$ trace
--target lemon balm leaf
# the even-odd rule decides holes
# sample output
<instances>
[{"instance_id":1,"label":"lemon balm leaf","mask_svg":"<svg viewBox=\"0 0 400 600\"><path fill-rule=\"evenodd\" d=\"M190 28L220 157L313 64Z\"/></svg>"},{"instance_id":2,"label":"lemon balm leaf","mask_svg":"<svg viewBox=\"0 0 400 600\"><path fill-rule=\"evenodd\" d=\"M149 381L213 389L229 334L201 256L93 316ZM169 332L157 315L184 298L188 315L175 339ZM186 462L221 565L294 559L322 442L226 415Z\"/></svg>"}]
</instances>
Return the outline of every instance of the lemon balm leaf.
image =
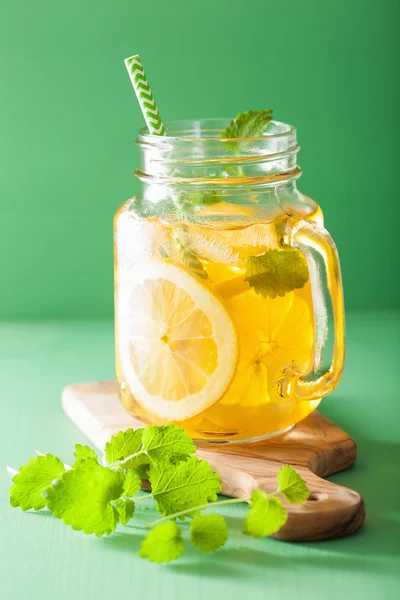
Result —
<instances>
[{"instance_id":1,"label":"lemon balm leaf","mask_svg":"<svg viewBox=\"0 0 400 600\"><path fill-rule=\"evenodd\" d=\"M136 467L135 466L135 471L141 480L147 480L149 475L149 471L150 465L149 463L147 464L143 464Z\"/></svg>"},{"instance_id":2,"label":"lemon balm leaf","mask_svg":"<svg viewBox=\"0 0 400 600\"><path fill-rule=\"evenodd\" d=\"M132 430L134 429L127 429L129 430L119 432L115 435L111 437L110 441L106 443L105 450L106 461L111 464L124 459L131 455L139 452L142 447L142 441L143 429Z\"/></svg>"},{"instance_id":3,"label":"lemon balm leaf","mask_svg":"<svg viewBox=\"0 0 400 600\"><path fill-rule=\"evenodd\" d=\"M87 459L72 470L65 472L59 481L46 490L47 504L55 517L62 519L64 523L70 525L73 529L82 530L87 534L93 533L97 536L113 532L119 520L118 511L112 503L122 496L125 478L123 474L100 465L93 459Z\"/></svg>"},{"instance_id":4,"label":"lemon balm leaf","mask_svg":"<svg viewBox=\"0 0 400 600\"><path fill-rule=\"evenodd\" d=\"M272 110L268 109L265 109L260 111L249 111L237 115L231 122L228 127L221 132L221 138L238 138L257 137L262 135L272 118Z\"/></svg>"},{"instance_id":5,"label":"lemon balm leaf","mask_svg":"<svg viewBox=\"0 0 400 600\"><path fill-rule=\"evenodd\" d=\"M97 454L95 450L86 445L76 444L75 446L75 450L74 455L77 460L80 460L89 458L93 458L97 459Z\"/></svg>"},{"instance_id":6,"label":"lemon balm leaf","mask_svg":"<svg viewBox=\"0 0 400 600\"><path fill-rule=\"evenodd\" d=\"M150 426L143 430L143 449L152 461L156 461L172 459L176 460L184 460L196 452L196 447L186 431L174 425L166 425L164 426Z\"/></svg>"},{"instance_id":7,"label":"lemon balm leaf","mask_svg":"<svg viewBox=\"0 0 400 600\"><path fill-rule=\"evenodd\" d=\"M120 522L125 526L133 516L135 509L135 505L134 501L128 498L121 498L116 501L115 506L118 512Z\"/></svg>"},{"instance_id":8,"label":"lemon balm leaf","mask_svg":"<svg viewBox=\"0 0 400 600\"><path fill-rule=\"evenodd\" d=\"M194 518L191 522L190 533L190 539L195 546L203 552L213 552L225 544L228 537L228 528L225 520L222 515L215 514L211 514Z\"/></svg>"},{"instance_id":9,"label":"lemon balm leaf","mask_svg":"<svg viewBox=\"0 0 400 600\"><path fill-rule=\"evenodd\" d=\"M133 469L143 464L147 464L149 460L143 451L143 445L142 438L144 429L133 430L132 428L125 431L121 431L116 435L112 436L110 440L105 447L105 454L107 462L110 464L122 463L125 468Z\"/></svg>"},{"instance_id":10,"label":"lemon balm leaf","mask_svg":"<svg viewBox=\"0 0 400 600\"><path fill-rule=\"evenodd\" d=\"M129 497L133 496L140 490L141 486L141 480L137 472L133 470L129 470L125 477L124 482L123 491L123 495Z\"/></svg>"},{"instance_id":11,"label":"lemon balm leaf","mask_svg":"<svg viewBox=\"0 0 400 600\"><path fill-rule=\"evenodd\" d=\"M152 488L152 495L160 513L164 516L204 505L217 499L217 495L221 490L221 483L218 475L205 460L199 460L195 457L190 457L187 461L174 464L164 462L151 465L149 475ZM193 516L199 511L197 510L187 516Z\"/></svg>"},{"instance_id":12,"label":"lemon balm leaf","mask_svg":"<svg viewBox=\"0 0 400 600\"><path fill-rule=\"evenodd\" d=\"M105 452L108 464L120 464L124 467L130 469L140 469L141 474L145 465L162 460L184 460L195 452L195 447L187 432L174 425L166 425L162 426L150 426L146 428L137 430L129 429L114 436L110 440L106 445Z\"/></svg>"},{"instance_id":13,"label":"lemon balm leaf","mask_svg":"<svg viewBox=\"0 0 400 600\"><path fill-rule=\"evenodd\" d=\"M14 476L13 480L13 484L10 489L10 504L14 507L20 507L25 511L29 509L39 510L45 507L47 503L46 499L42 495L44 491L50 487L53 481L61 477L65 471L63 463L57 458L50 454L30 459L26 465L21 467L19 473Z\"/></svg>"},{"instance_id":14,"label":"lemon balm leaf","mask_svg":"<svg viewBox=\"0 0 400 600\"><path fill-rule=\"evenodd\" d=\"M277 479L279 487L277 493L283 494L288 501L292 503L301 504L308 499L310 493L305 482L293 468L287 465L280 469L277 475Z\"/></svg>"},{"instance_id":15,"label":"lemon balm leaf","mask_svg":"<svg viewBox=\"0 0 400 600\"><path fill-rule=\"evenodd\" d=\"M76 460L73 466L77 465L79 461L90 459L96 459L97 461L97 454L95 450L86 445L76 444L75 446L75 450L74 455L76 459Z\"/></svg>"},{"instance_id":16,"label":"lemon balm leaf","mask_svg":"<svg viewBox=\"0 0 400 600\"><path fill-rule=\"evenodd\" d=\"M141 548L138 553L140 557L145 558L153 562L161 563L175 560L180 557L184 550L184 540L182 539L180 530L176 523L172 521L167 521L154 528L150 532L144 539L141 544Z\"/></svg>"},{"instance_id":17,"label":"lemon balm leaf","mask_svg":"<svg viewBox=\"0 0 400 600\"><path fill-rule=\"evenodd\" d=\"M290 292L295 289L302 288L308 280L308 270L306 261L300 253L296 250L274 250L267 250L264 254L257 256L249 256L246 262L246 275L245 279L254 290L264 298L268 297L284 296L286 292Z\"/></svg>"},{"instance_id":18,"label":"lemon balm leaf","mask_svg":"<svg viewBox=\"0 0 400 600\"><path fill-rule=\"evenodd\" d=\"M245 523L245 528L244 533L257 538L268 536L278 531L285 523L287 519L287 513L280 500L274 497L269 497L264 491L256 489L252 493L250 506Z\"/></svg>"}]
</instances>

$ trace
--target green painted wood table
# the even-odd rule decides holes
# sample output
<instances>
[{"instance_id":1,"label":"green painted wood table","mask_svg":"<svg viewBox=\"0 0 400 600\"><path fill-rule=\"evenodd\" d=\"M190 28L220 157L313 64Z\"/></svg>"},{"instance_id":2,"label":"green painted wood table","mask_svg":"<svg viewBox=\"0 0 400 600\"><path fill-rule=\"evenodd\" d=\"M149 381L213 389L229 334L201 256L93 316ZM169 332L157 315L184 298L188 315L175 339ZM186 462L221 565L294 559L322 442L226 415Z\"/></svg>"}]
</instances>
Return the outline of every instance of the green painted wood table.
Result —
<instances>
[{"instance_id":1,"label":"green painted wood table","mask_svg":"<svg viewBox=\"0 0 400 600\"><path fill-rule=\"evenodd\" d=\"M60 401L60 390L70 382L113 378L113 327L111 321L82 321L8 322L0 324L0 379L1 383L0 456L4 467L0 492L0 597L5 600L102 600L124 598L147 600L202 600L218 598L259 600L340 599L394 600L400 598L400 517L399 360L400 356L399 317L392 313L349 314L347 363L341 386L322 404L321 412L348 432L358 442L359 458L354 469L332 476L332 480L355 489L365 497L368 523L353 537L317 543L295 544L268 539L256 540L241 535L237 518L244 513L243 507L233 506L224 510L233 531L227 546L214 555L205 556L190 548L178 562L168 565L154 565L136 556L142 534L135 528L121 528L109 538L99 539L73 531L45 511L35 514L12 509L8 502L9 481L4 465L20 466L39 448L71 461L74 443L86 441L62 412ZM150 501L145 513L152 510Z\"/></svg>"}]
</instances>

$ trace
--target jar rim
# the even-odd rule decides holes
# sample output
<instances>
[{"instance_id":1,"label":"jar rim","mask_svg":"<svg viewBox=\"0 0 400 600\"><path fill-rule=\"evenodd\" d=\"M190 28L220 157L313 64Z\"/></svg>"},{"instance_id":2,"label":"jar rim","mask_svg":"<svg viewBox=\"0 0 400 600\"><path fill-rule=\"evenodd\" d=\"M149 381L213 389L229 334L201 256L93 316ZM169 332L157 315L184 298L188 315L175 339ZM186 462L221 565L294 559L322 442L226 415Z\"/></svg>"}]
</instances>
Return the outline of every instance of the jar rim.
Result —
<instances>
[{"instance_id":1,"label":"jar rim","mask_svg":"<svg viewBox=\"0 0 400 600\"><path fill-rule=\"evenodd\" d=\"M224 138L220 137L220 132L230 123L232 119L220 118L205 118L203 119L196 119L174 120L165 122L164 124L167 135L161 136L151 135L146 127L141 128L138 133L138 142L160 145L170 142L174 142L178 143L185 142L191 143L195 142L199 143L232 142L266 141L277 138L288 138L296 133L296 127L281 121L271 120L269 124L273 127L273 131L267 131L262 136L234 138ZM190 134L197 133L200 135L169 135L168 130L172 133ZM214 136L210 135L204 135L204 133L215 134Z\"/></svg>"}]
</instances>

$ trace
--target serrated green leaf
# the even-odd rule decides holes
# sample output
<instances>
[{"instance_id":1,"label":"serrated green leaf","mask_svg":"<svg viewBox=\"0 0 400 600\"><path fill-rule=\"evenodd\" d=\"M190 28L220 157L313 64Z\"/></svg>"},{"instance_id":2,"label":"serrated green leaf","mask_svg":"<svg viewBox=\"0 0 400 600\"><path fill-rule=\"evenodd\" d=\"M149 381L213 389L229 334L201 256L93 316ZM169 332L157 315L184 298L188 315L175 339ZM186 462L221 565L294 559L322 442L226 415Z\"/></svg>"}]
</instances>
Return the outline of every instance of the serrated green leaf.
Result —
<instances>
[{"instance_id":1,"label":"serrated green leaf","mask_svg":"<svg viewBox=\"0 0 400 600\"><path fill-rule=\"evenodd\" d=\"M224 545L228 537L228 528L225 520L222 515L214 514L210 514L194 518L191 522L190 531L190 538L193 544L203 552L214 552L220 547Z\"/></svg>"},{"instance_id":2,"label":"serrated green leaf","mask_svg":"<svg viewBox=\"0 0 400 600\"><path fill-rule=\"evenodd\" d=\"M282 297L286 293L303 287L308 280L308 270L306 261L300 253L296 250L274 250L267 250L264 254L257 256L249 256L246 262L246 275L245 279L254 290L264 298L268 297L275 298L277 295Z\"/></svg>"},{"instance_id":3,"label":"serrated green leaf","mask_svg":"<svg viewBox=\"0 0 400 600\"><path fill-rule=\"evenodd\" d=\"M82 530L87 534L93 533L99 536L113 532L119 520L118 512L112 502L119 499L123 492L125 478L123 474L100 465L93 459L88 459L79 464L75 469L65 472L60 480L46 491L47 503L54 516L63 520L65 524L71 525L73 529Z\"/></svg>"},{"instance_id":4,"label":"serrated green leaf","mask_svg":"<svg viewBox=\"0 0 400 600\"><path fill-rule=\"evenodd\" d=\"M287 519L287 513L280 500L274 497L269 498L265 492L261 490L254 490L252 494L250 506L246 519L244 533L258 538L270 535L278 531L285 523Z\"/></svg>"},{"instance_id":5,"label":"serrated green leaf","mask_svg":"<svg viewBox=\"0 0 400 600\"><path fill-rule=\"evenodd\" d=\"M129 469L142 469L152 461L169 460L184 460L195 452L195 447L187 432L174 425L165 425L163 426L150 426L146 428L136 430L130 429L124 432L120 432L109 441L106 445L105 451L107 462L110 464L122 463L123 467Z\"/></svg>"},{"instance_id":6,"label":"serrated green leaf","mask_svg":"<svg viewBox=\"0 0 400 600\"><path fill-rule=\"evenodd\" d=\"M86 445L76 444L75 446L75 450L74 455L76 459L75 463L74 463L73 467L75 467L79 461L90 459L96 459L97 461L98 457L97 454L95 450Z\"/></svg>"},{"instance_id":7,"label":"serrated green leaf","mask_svg":"<svg viewBox=\"0 0 400 600\"><path fill-rule=\"evenodd\" d=\"M153 562L161 563L176 560L184 552L184 540L182 539L180 530L176 523L172 521L167 521L154 528L150 532L144 539L141 544L141 548L138 553L140 557L145 558Z\"/></svg>"},{"instance_id":8,"label":"serrated green leaf","mask_svg":"<svg viewBox=\"0 0 400 600\"><path fill-rule=\"evenodd\" d=\"M196 457L191 457L187 460L174 465L166 462L151 464L149 475L152 488L152 495L161 514L165 516L215 501L221 489L221 483L218 474L214 473L210 465L204 460L199 461ZM186 516L194 516L195 512Z\"/></svg>"},{"instance_id":9,"label":"serrated green leaf","mask_svg":"<svg viewBox=\"0 0 400 600\"><path fill-rule=\"evenodd\" d=\"M150 426L143 430L143 439L142 437L143 449L153 462L168 459L184 460L196 452L196 447L186 431L174 425L168 425L160 426Z\"/></svg>"},{"instance_id":10,"label":"serrated green leaf","mask_svg":"<svg viewBox=\"0 0 400 600\"><path fill-rule=\"evenodd\" d=\"M129 429L125 431L121 431L116 435L112 436L110 440L105 447L105 453L106 459L109 464L114 464L131 457L128 461L124 462L124 467L128 469L133 469L148 462L148 457L143 452L142 436L143 436L143 429Z\"/></svg>"},{"instance_id":11,"label":"serrated green leaf","mask_svg":"<svg viewBox=\"0 0 400 600\"><path fill-rule=\"evenodd\" d=\"M20 506L23 511L30 509L39 510L45 507L47 503L46 499L42 495L44 491L50 487L52 482L62 476L65 471L63 463L57 458L49 454L45 456L40 456L30 459L27 464L21 467L19 473L13 477L13 484L10 489L10 505L14 507Z\"/></svg>"},{"instance_id":12,"label":"serrated green leaf","mask_svg":"<svg viewBox=\"0 0 400 600\"><path fill-rule=\"evenodd\" d=\"M280 469L277 475L277 480L279 485L278 492L283 494L288 501L292 503L301 504L308 499L310 493L305 482L293 468L288 465Z\"/></svg>"},{"instance_id":13,"label":"serrated green leaf","mask_svg":"<svg viewBox=\"0 0 400 600\"><path fill-rule=\"evenodd\" d=\"M143 464L136 467L134 471L135 471L141 480L148 480L149 475L150 463L146 464Z\"/></svg>"},{"instance_id":14,"label":"serrated green leaf","mask_svg":"<svg viewBox=\"0 0 400 600\"><path fill-rule=\"evenodd\" d=\"M260 111L249 111L237 115L231 122L228 127L221 132L221 138L240 138L257 137L262 135L272 118L272 110L268 109L265 109Z\"/></svg>"},{"instance_id":15,"label":"serrated green leaf","mask_svg":"<svg viewBox=\"0 0 400 600\"><path fill-rule=\"evenodd\" d=\"M132 517L135 511L135 505L134 501L128 498L121 498L116 501L116 508L118 512L120 521L123 525L127 525L127 524Z\"/></svg>"},{"instance_id":16,"label":"serrated green leaf","mask_svg":"<svg viewBox=\"0 0 400 600\"><path fill-rule=\"evenodd\" d=\"M131 497L135 495L139 491L141 487L141 480L137 472L133 470L129 470L126 475L124 480L123 493L124 496Z\"/></svg>"}]
</instances>

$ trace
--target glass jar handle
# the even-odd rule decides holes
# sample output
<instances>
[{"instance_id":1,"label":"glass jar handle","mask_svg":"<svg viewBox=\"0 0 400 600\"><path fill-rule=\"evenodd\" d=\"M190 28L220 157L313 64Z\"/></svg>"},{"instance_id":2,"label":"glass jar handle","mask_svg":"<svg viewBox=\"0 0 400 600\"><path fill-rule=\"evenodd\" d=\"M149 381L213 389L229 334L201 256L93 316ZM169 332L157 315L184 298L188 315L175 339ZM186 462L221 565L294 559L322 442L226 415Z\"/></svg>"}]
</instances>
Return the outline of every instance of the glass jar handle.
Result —
<instances>
[{"instance_id":1,"label":"glass jar handle","mask_svg":"<svg viewBox=\"0 0 400 600\"><path fill-rule=\"evenodd\" d=\"M284 241L290 246L299 249L307 260L311 286L313 304L315 336L313 365L307 374L301 373L296 369L295 363L287 367L279 385L280 396L300 401L308 401L320 399L330 393L340 380L344 362L344 354L345 332L343 290L338 252L331 236L324 228L308 220L288 219Z\"/></svg>"}]
</instances>

